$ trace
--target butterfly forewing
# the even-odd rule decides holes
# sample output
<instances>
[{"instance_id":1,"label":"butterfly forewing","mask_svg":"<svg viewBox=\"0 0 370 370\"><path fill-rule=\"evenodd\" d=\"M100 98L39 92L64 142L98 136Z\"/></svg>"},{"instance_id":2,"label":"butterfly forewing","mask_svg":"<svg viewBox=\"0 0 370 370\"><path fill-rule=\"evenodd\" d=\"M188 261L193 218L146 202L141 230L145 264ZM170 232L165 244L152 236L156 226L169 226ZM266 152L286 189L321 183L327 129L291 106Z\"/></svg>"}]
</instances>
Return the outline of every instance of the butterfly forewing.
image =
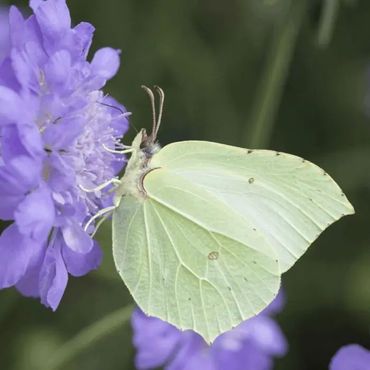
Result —
<instances>
[{"instance_id":1,"label":"butterfly forewing","mask_svg":"<svg viewBox=\"0 0 370 370\"><path fill-rule=\"evenodd\" d=\"M250 150L214 143L195 141L173 143L167 146L153 158L153 166L164 168L206 190L227 207L238 213L241 218L247 219L250 224L262 234L277 255L282 273L289 269L324 229L343 216L354 212L353 208L339 187L329 175L316 165L299 157L288 154L265 150Z\"/></svg>"}]
</instances>

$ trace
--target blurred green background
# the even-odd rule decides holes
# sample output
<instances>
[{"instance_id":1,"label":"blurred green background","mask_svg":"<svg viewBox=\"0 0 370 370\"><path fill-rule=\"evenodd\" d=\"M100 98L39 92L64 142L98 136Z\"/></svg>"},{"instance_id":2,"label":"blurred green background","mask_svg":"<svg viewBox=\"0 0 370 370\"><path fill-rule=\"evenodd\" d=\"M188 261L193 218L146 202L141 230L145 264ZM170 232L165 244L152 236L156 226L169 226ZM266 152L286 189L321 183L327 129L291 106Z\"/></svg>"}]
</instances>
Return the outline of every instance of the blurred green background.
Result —
<instances>
[{"instance_id":1,"label":"blurred green background","mask_svg":"<svg viewBox=\"0 0 370 370\"><path fill-rule=\"evenodd\" d=\"M118 76L108 84L107 91L133 112L132 122L137 128L150 126L150 110L148 100L139 85L159 84L167 94L164 120L160 135L161 144L186 139L203 139L247 147L262 146L297 154L322 166L338 181L356 208L356 215L342 220L325 232L297 265L284 275L283 282L287 297L286 309L278 318L290 344L290 351L286 357L276 362L276 370L316 370L327 369L330 358L341 345L354 342L370 347L370 117L370 2L366 0L339 1L289 0L69 0L74 23L85 20L96 25L95 49L107 45L122 49L122 66ZM40 370L43 363L65 342L81 329L132 300L112 267L110 231L107 223L99 236L105 252L104 265L100 270L80 279L71 279L61 306L56 313L52 313L36 301L24 298L12 290L0 291L0 370ZM63 370L122 370L134 368L130 328L126 326L100 341L70 362ZM125 140L128 144L136 131L132 128ZM27 1L12 1L16 5L26 7Z\"/></svg>"}]
</instances>

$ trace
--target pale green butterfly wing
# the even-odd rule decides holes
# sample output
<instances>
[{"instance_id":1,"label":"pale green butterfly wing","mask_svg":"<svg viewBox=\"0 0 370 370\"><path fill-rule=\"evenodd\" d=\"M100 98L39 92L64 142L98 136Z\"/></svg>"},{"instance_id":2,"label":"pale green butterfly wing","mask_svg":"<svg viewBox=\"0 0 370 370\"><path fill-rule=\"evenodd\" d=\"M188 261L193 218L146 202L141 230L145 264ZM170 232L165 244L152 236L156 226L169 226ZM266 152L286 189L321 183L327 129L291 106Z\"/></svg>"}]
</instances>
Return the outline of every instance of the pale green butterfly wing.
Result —
<instances>
[{"instance_id":1,"label":"pale green butterfly wing","mask_svg":"<svg viewBox=\"0 0 370 370\"><path fill-rule=\"evenodd\" d=\"M316 166L297 157L268 151L254 151L205 142L182 142L169 145L153 156L149 166L155 168L145 176L142 183L147 196L140 199L130 195L125 196L113 217L113 251L117 269L139 306L146 314L159 317L182 329L191 329L199 333L209 342L223 332L258 313L272 301L279 289L280 273L290 267L304 252L315 238L330 224L345 214L353 213L353 209L333 180Z\"/></svg>"},{"instance_id":2,"label":"pale green butterfly wing","mask_svg":"<svg viewBox=\"0 0 370 370\"><path fill-rule=\"evenodd\" d=\"M126 196L113 217L114 258L119 272L139 306L146 314L158 317L171 323L182 329L191 329L199 333L209 342L221 333L230 329L246 319L257 314L275 297L279 289L280 279L277 260L274 253L259 234L245 221L202 190L165 171L160 170L150 173L144 183L148 196L147 200L139 201L131 196Z\"/></svg>"},{"instance_id":3,"label":"pale green butterfly wing","mask_svg":"<svg viewBox=\"0 0 370 370\"><path fill-rule=\"evenodd\" d=\"M250 150L210 142L191 141L171 144L162 149L152 160L151 166L165 168L174 175L180 176L185 180L193 183L210 193L227 207L237 213L261 233L276 254L280 264L281 272L288 270L326 228L343 216L354 213L354 209L340 188L326 172L312 163L294 155L266 150Z\"/></svg>"}]
</instances>

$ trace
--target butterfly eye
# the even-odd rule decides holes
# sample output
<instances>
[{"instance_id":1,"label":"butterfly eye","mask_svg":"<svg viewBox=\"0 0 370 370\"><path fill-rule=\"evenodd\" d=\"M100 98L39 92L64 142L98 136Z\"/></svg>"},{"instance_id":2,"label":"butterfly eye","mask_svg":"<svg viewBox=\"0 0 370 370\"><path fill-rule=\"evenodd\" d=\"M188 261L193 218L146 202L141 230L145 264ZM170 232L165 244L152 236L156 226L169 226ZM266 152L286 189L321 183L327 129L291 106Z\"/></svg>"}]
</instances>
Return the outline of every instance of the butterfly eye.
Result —
<instances>
[{"instance_id":1,"label":"butterfly eye","mask_svg":"<svg viewBox=\"0 0 370 370\"><path fill-rule=\"evenodd\" d=\"M150 144L146 146L145 145L143 149L142 147L143 152L148 156L146 157L152 157L152 156L160 151L161 147L158 143L153 143L155 144L150 143Z\"/></svg>"}]
</instances>

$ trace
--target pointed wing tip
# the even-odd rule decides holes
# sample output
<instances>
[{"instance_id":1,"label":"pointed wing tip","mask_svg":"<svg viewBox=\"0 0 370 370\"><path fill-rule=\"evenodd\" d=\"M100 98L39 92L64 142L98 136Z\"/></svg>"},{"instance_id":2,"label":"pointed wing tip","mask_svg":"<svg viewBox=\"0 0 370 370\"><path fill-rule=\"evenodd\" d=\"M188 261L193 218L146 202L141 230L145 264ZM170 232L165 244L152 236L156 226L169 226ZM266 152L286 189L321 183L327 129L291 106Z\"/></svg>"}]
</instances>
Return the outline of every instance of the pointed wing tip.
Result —
<instances>
[{"instance_id":1,"label":"pointed wing tip","mask_svg":"<svg viewBox=\"0 0 370 370\"><path fill-rule=\"evenodd\" d=\"M351 208L350 208L348 213L346 214L349 215L354 215L356 212L353 206L351 204Z\"/></svg>"},{"instance_id":2,"label":"pointed wing tip","mask_svg":"<svg viewBox=\"0 0 370 370\"><path fill-rule=\"evenodd\" d=\"M356 213L355 209L352 204L351 204L347 198L346 199L346 208L347 208L345 213L341 216L343 217L348 215L352 215Z\"/></svg>"}]
</instances>

